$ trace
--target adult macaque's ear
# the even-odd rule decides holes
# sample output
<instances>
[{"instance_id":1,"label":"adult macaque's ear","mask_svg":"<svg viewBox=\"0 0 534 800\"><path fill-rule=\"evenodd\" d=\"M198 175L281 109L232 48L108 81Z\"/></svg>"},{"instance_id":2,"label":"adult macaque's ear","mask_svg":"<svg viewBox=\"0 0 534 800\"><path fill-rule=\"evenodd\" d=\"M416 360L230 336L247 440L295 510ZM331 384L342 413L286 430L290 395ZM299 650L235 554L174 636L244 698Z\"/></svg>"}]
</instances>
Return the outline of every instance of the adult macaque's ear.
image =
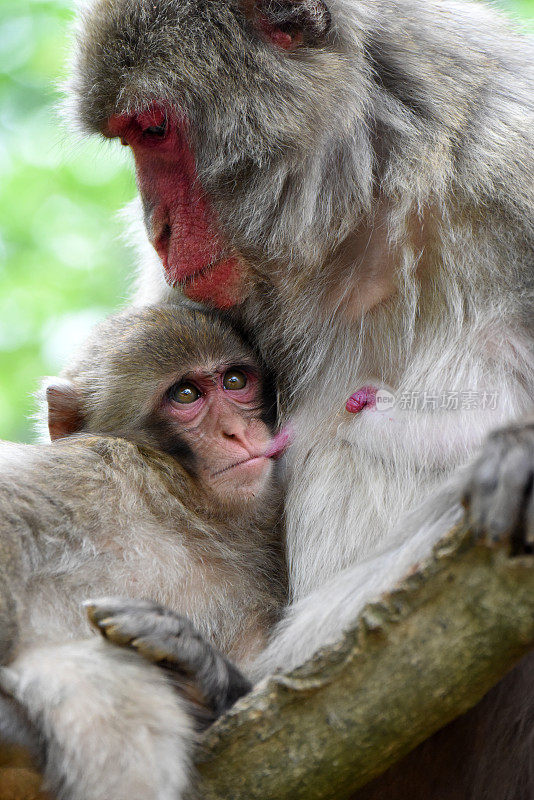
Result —
<instances>
[{"instance_id":1,"label":"adult macaque's ear","mask_svg":"<svg viewBox=\"0 0 534 800\"><path fill-rule=\"evenodd\" d=\"M253 19L262 32L264 36L276 46L286 50L296 49L300 45L317 46L323 43L331 27L331 17L327 5L321 0L256 0L253 9Z\"/></svg>"},{"instance_id":2,"label":"adult macaque's ear","mask_svg":"<svg viewBox=\"0 0 534 800\"><path fill-rule=\"evenodd\" d=\"M51 378L45 387L45 393L48 410L48 428L51 440L62 438L82 430L84 420L79 396L71 381L59 378Z\"/></svg>"}]
</instances>

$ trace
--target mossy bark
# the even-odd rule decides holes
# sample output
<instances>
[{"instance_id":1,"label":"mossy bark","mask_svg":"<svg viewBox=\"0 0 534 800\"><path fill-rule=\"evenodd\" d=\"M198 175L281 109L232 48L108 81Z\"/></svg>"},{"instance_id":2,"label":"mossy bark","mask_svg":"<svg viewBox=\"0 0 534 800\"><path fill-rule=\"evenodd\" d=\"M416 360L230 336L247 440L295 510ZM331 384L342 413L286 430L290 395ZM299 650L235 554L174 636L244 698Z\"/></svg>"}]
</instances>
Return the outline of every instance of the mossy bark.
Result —
<instances>
[{"instance_id":1,"label":"mossy bark","mask_svg":"<svg viewBox=\"0 0 534 800\"><path fill-rule=\"evenodd\" d=\"M457 528L436 546L432 557L379 602L367 607L355 624L337 644L318 653L315 658L289 674L276 674L259 685L206 733L198 754L198 796L205 800L341 800L380 773L452 719L469 709L534 645L534 556L510 557L507 544L494 548L475 542L467 529Z\"/></svg>"}]
</instances>

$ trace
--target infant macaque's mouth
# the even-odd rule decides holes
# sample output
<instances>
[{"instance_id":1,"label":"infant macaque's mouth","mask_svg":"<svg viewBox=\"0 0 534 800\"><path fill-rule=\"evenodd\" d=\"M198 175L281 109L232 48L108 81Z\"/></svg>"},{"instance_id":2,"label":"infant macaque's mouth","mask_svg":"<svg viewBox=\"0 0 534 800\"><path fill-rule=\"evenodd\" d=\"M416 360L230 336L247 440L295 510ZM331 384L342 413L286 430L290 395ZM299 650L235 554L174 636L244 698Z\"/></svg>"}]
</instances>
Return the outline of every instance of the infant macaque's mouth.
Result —
<instances>
[{"instance_id":1,"label":"infant macaque's mouth","mask_svg":"<svg viewBox=\"0 0 534 800\"><path fill-rule=\"evenodd\" d=\"M273 458L275 459L281 456L287 450L293 439L293 432L290 426L286 425L272 439L263 455L268 458Z\"/></svg>"},{"instance_id":2,"label":"infant macaque's mouth","mask_svg":"<svg viewBox=\"0 0 534 800\"><path fill-rule=\"evenodd\" d=\"M222 474L232 469L258 460L263 458L270 459L270 458L277 459L285 452L291 443L293 438L293 431L288 424L278 432L273 438L263 453L253 454L248 457L232 463L217 471L209 476L212 478Z\"/></svg>"}]
</instances>

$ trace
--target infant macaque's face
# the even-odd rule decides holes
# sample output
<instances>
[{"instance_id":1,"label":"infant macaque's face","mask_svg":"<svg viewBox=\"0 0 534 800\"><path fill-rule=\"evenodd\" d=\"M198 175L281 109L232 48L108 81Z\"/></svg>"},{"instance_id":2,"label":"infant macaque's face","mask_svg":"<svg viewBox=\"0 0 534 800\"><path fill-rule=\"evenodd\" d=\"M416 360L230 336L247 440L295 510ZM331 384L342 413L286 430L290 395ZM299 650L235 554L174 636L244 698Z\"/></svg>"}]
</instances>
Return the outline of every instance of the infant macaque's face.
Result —
<instances>
[{"instance_id":1,"label":"infant macaque's face","mask_svg":"<svg viewBox=\"0 0 534 800\"><path fill-rule=\"evenodd\" d=\"M205 487L213 492L221 503L230 506L247 502L260 496L267 485L272 469L272 462L267 450L272 439L270 430L261 417L262 391L261 377L257 365L248 364L205 364L189 371L167 390L161 409L195 456L195 472Z\"/></svg>"}]
</instances>

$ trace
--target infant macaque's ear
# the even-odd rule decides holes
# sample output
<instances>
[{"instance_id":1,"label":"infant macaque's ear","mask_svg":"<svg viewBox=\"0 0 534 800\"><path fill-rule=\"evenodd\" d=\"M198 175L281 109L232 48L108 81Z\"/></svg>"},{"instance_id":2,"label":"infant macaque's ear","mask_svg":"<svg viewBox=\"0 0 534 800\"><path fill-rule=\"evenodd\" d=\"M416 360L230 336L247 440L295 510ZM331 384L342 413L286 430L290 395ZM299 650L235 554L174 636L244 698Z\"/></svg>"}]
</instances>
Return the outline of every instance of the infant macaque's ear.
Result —
<instances>
[{"instance_id":1,"label":"infant macaque's ear","mask_svg":"<svg viewBox=\"0 0 534 800\"><path fill-rule=\"evenodd\" d=\"M48 410L48 428L51 440L59 439L80 431L83 427L83 417L79 395L71 382L61 378L51 378L45 385L45 393Z\"/></svg>"}]
</instances>

